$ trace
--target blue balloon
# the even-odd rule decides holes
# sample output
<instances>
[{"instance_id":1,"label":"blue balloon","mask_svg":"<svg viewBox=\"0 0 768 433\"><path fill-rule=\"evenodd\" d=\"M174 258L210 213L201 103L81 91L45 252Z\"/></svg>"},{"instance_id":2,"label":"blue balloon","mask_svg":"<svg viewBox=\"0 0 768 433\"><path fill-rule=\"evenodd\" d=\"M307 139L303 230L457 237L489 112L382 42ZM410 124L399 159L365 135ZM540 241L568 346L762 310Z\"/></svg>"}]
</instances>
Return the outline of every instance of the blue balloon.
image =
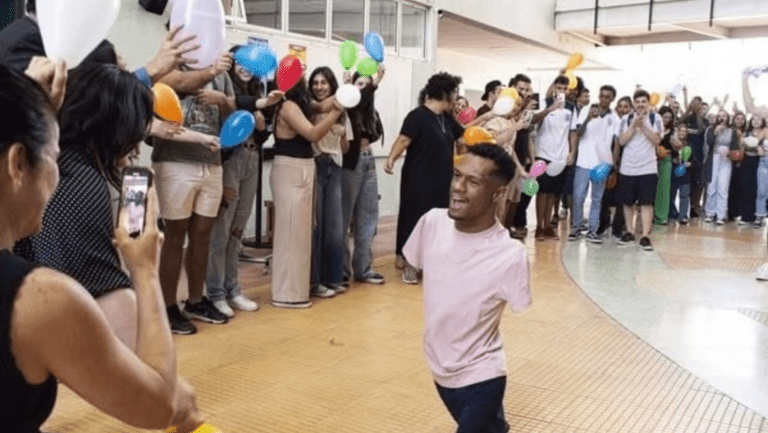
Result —
<instances>
[{"instance_id":1,"label":"blue balloon","mask_svg":"<svg viewBox=\"0 0 768 433\"><path fill-rule=\"evenodd\" d=\"M222 148L232 148L246 141L253 132L255 128L255 119L252 113L245 110L239 110L232 113L225 121L220 134L220 143Z\"/></svg>"},{"instance_id":2,"label":"blue balloon","mask_svg":"<svg viewBox=\"0 0 768 433\"><path fill-rule=\"evenodd\" d=\"M595 183L601 183L605 181L610 173L611 169L611 164L604 163L597 166L590 170L589 176L591 180Z\"/></svg>"},{"instance_id":3,"label":"blue balloon","mask_svg":"<svg viewBox=\"0 0 768 433\"><path fill-rule=\"evenodd\" d=\"M365 35L364 40L364 45L366 50L372 59L373 59L378 63L384 62L384 42L382 38L378 33L374 32L370 32Z\"/></svg>"},{"instance_id":4,"label":"blue balloon","mask_svg":"<svg viewBox=\"0 0 768 433\"><path fill-rule=\"evenodd\" d=\"M680 165L675 168L675 176L678 177L682 177L685 175L686 171L686 167L684 165Z\"/></svg>"},{"instance_id":5,"label":"blue balloon","mask_svg":"<svg viewBox=\"0 0 768 433\"><path fill-rule=\"evenodd\" d=\"M254 44L249 44L243 46L236 51L234 55L234 60L241 66L256 76L260 77L264 77L268 75L276 69L278 64L276 55L274 51L266 45Z\"/></svg>"}]
</instances>

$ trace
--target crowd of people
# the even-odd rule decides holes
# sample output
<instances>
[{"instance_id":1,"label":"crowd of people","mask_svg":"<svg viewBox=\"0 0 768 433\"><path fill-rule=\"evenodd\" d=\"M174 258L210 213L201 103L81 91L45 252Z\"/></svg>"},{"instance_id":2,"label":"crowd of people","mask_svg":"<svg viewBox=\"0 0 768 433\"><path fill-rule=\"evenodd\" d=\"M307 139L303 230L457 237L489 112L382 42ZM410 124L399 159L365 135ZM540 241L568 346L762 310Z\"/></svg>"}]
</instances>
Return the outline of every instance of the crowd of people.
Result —
<instances>
[{"instance_id":1,"label":"crowd of people","mask_svg":"<svg viewBox=\"0 0 768 433\"><path fill-rule=\"evenodd\" d=\"M358 87L362 98L356 107L344 109L334 97L340 83L330 67L317 67L284 93L233 61L234 46L211 67L195 69L185 54L197 48L193 37L174 42L178 28L170 30L155 58L131 73L110 41L103 41L80 65L70 70L45 58L33 1L27 1L27 14L0 31L0 100L6 114L0 133L0 270L1 328L9 331L0 336L0 380L14 388L14 401L0 406L15 431L36 431L53 408L57 379L108 413L132 425L149 428L177 427L179 432L194 430L202 421L192 388L178 376L171 334L194 334L194 320L223 325L239 311L257 311L260 305L241 292L237 265L244 229L253 209L263 145L273 136L276 157L269 176L275 215L271 304L278 308L309 308L311 297L330 298L345 292L352 282L383 285L386 279L373 268L372 246L379 218L376 164L371 145L385 138L374 98L387 69L382 64L372 77L345 72L340 81ZM443 72L431 76L418 97L418 106L406 116L382 169L391 175L403 154L395 252L404 283L424 283L427 322L425 344L439 394L460 426L509 427L503 419L504 361L498 328L504 303L519 312L531 303L525 250L519 242L527 236L529 202L535 201L536 241L559 240L557 227L570 214L568 240L601 243L608 229L619 244L638 244L650 251L652 225L685 224L695 217L721 225L733 219L759 227L768 213L768 150L765 146L767 108L755 107L745 80L758 70L747 70L744 79L746 114L712 109L699 97L658 101L642 88L618 100L614 86L600 86L596 104L581 78L558 75L544 94L543 108L528 76L518 73L507 83L519 96L510 112L499 115L494 108L504 87L500 80L489 81L474 119L461 116L470 103L458 94L462 78ZM153 183L145 191L127 193L116 219L111 206L113 191L122 191L121 170L135 162L142 141L152 146ZM236 110L253 112L256 131L240 146L222 150L218 139L225 118ZM182 124L169 123L154 114L153 83L165 83L179 94L184 116ZM538 192L522 191L538 161L550 167L537 178ZM189 294L182 307L177 300L182 265L186 271ZM483 127L488 136L470 143L464 138L468 127ZM482 318L479 324L463 319L448 336L441 325L458 317ZM466 400L479 392L491 404L481 407ZM612 170L605 178L595 178L593 170L606 164ZM583 209L591 185L591 203L588 218ZM68 329L67 338L57 338L55 329Z\"/></svg>"}]
</instances>

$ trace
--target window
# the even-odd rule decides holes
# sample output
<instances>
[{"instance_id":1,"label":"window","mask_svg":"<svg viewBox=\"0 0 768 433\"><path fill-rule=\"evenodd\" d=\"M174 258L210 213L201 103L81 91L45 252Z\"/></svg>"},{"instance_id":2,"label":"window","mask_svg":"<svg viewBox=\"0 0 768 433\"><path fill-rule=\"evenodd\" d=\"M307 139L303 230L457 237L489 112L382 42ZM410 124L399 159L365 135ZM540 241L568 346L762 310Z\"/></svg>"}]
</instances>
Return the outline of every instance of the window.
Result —
<instances>
[{"instance_id":1,"label":"window","mask_svg":"<svg viewBox=\"0 0 768 433\"><path fill-rule=\"evenodd\" d=\"M250 24L266 27L279 30L282 29L282 14L281 10L282 0L244 0L245 12L246 21Z\"/></svg>"},{"instance_id":2,"label":"window","mask_svg":"<svg viewBox=\"0 0 768 433\"><path fill-rule=\"evenodd\" d=\"M363 41L364 17L364 1L360 0L333 0L332 29L331 40L338 41L352 40L362 44Z\"/></svg>"},{"instance_id":3,"label":"window","mask_svg":"<svg viewBox=\"0 0 768 433\"><path fill-rule=\"evenodd\" d=\"M326 38L326 0L290 0L289 5L289 23L288 30L292 32L322 38Z\"/></svg>"},{"instance_id":4,"label":"window","mask_svg":"<svg viewBox=\"0 0 768 433\"><path fill-rule=\"evenodd\" d=\"M422 9L403 4L402 13L402 19L401 54L416 57L424 57L425 53L425 41L426 11Z\"/></svg>"},{"instance_id":5,"label":"window","mask_svg":"<svg viewBox=\"0 0 768 433\"><path fill-rule=\"evenodd\" d=\"M384 41L386 47L395 47L397 43L397 3L390 0L370 0L370 16L369 29L380 34Z\"/></svg>"}]
</instances>

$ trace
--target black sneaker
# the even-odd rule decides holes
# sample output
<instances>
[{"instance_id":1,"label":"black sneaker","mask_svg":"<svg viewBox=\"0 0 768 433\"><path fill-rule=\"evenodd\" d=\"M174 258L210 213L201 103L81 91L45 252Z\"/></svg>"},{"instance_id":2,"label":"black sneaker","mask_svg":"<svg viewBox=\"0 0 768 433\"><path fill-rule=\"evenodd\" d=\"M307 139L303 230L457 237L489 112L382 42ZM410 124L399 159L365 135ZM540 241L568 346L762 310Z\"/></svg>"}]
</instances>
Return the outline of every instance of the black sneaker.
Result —
<instances>
[{"instance_id":1,"label":"black sneaker","mask_svg":"<svg viewBox=\"0 0 768 433\"><path fill-rule=\"evenodd\" d=\"M228 317L219 311L207 297L203 297L201 301L195 304L187 303L185 307L185 313L192 319L214 324L222 324L227 323Z\"/></svg>"},{"instance_id":2,"label":"black sneaker","mask_svg":"<svg viewBox=\"0 0 768 433\"><path fill-rule=\"evenodd\" d=\"M621 245L626 245L631 244L635 242L635 236L631 233L627 232L616 242Z\"/></svg>"},{"instance_id":3,"label":"black sneaker","mask_svg":"<svg viewBox=\"0 0 768 433\"><path fill-rule=\"evenodd\" d=\"M581 229L579 228L574 228L569 235L568 238L569 241L576 241L581 237L582 233Z\"/></svg>"},{"instance_id":4,"label":"black sneaker","mask_svg":"<svg viewBox=\"0 0 768 433\"><path fill-rule=\"evenodd\" d=\"M194 324L186 317L182 313L177 305L175 304L167 308L167 314L171 330L173 334L186 335L195 334L197 330Z\"/></svg>"},{"instance_id":5,"label":"black sneaker","mask_svg":"<svg viewBox=\"0 0 768 433\"><path fill-rule=\"evenodd\" d=\"M646 236L641 238L639 244L642 248L643 250L648 251L653 251L653 247L652 247L650 239Z\"/></svg>"},{"instance_id":6,"label":"black sneaker","mask_svg":"<svg viewBox=\"0 0 768 433\"><path fill-rule=\"evenodd\" d=\"M592 232L588 232L586 236L586 241L587 241L594 244L602 244L602 240L601 236L597 234Z\"/></svg>"}]
</instances>

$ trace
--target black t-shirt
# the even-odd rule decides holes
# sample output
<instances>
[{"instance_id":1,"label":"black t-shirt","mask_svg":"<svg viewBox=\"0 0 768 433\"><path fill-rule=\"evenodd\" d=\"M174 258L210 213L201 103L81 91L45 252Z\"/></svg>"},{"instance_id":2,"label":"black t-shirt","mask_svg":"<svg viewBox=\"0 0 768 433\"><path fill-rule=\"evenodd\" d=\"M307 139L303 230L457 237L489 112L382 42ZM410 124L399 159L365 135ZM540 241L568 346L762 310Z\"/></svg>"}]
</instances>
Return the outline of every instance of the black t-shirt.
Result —
<instances>
[{"instance_id":1,"label":"black t-shirt","mask_svg":"<svg viewBox=\"0 0 768 433\"><path fill-rule=\"evenodd\" d=\"M695 116L691 116L687 124L689 130L688 137L688 141L693 151L696 161L701 162L704 160L704 141L706 130L709 125L708 119L704 118L702 120L702 126L701 130L697 130L697 122Z\"/></svg>"},{"instance_id":2,"label":"black t-shirt","mask_svg":"<svg viewBox=\"0 0 768 433\"><path fill-rule=\"evenodd\" d=\"M477 111L476 117L477 115L478 117L491 111L493 109L486 104L483 104Z\"/></svg>"}]
</instances>

